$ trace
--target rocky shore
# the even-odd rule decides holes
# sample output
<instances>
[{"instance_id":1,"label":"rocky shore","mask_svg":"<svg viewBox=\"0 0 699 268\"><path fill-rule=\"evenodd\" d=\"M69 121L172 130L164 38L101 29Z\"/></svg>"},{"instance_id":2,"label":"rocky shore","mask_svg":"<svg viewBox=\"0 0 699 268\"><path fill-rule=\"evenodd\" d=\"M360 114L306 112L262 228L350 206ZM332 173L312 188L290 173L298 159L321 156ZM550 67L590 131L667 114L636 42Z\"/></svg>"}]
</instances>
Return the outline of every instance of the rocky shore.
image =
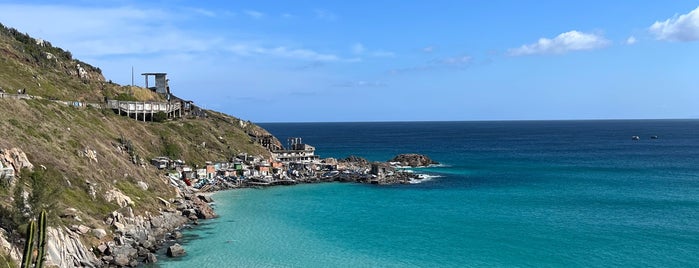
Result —
<instances>
[{"instance_id":1,"label":"rocky shore","mask_svg":"<svg viewBox=\"0 0 699 268\"><path fill-rule=\"evenodd\" d=\"M111 228L112 232L102 229L91 229L85 226L77 225L66 227L50 228L48 232L53 239L49 239L47 266L54 265L60 267L135 267L143 263L152 263L157 262L156 252L169 241L181 238L180 229L189 224L196 225L200 219L209 219L217 216L209 205L212 198L186 190L181 192L180 197L169 201L161 200L167 208L156 215L147 214L143 215L134 215L132 207L126 207L110 213L103 222ZM82 236L91 236L102 241L108 240L91 249L84 247L78 238ZM170 256L182 256L184 252L179 245L173 245L167 252L175 252Z\"/></svg>"},{"instance_id":2,"label":"rocky shore","mask_svg":"<svg viewBox=\"0 0 699 268\"><path fill-rule=\"evenodd\" d=\"M327 182L348 182L374 184L404 184L419 180L419 175L403 169L405 166L416 167L425 166L437 163L425 156L416 154L398 155L389 162L372 162L360 157L353 156L333 161L334 170L317 172L313 170L300 174L292 179L267 184L251 181L242 184L229 182L224 180L213 181L200 189L181 183L177 185L177 197L169 200L159 199L163 208L156 212L147 212L136 215L129 199L120 195L113 197L117 203L123 204L122 208L112 212L105 217L99 228L92 228L81 224L68 226L48 227L48 237L46 266L69 267L136 267L146 263L154 263L158 261L158 252L167 252L167 257L178 257L186 254L186 248L176 243L182 237L181 230L187 226L198 225L200 220L215 218L216 214L210 205L213 201L210 196L210 192L237 188ZM78 218L78 209L70 208L60 213L62 218ZM6 245L14 258L19 258L20 249ZM89 241L99 241L96 246L90 248L83 243Z\"/></svg>"},{"instance_id":3,"label":"rocky shore","mask_svg":"<svg viewBox=\"0 0 699 268\"><path fill-rule=\"evenodd\" d=\"M323 160L323 164L331 165L337 168L333 170L324 170L318 171L311 169L307 169L290 178L282 180L273 180L269 181L259 180L249 180L243 181L221 178L209 181L209 183L201 186L200 188L202 192L212 192L230 189L256 187L263 187L279 185L288 185L310 183L335 182L346 182L372 184L386 185L391 184L407 184L416 182L420 180L420 174L417 174L405 168L410 168L425 167L439 163L431 159L427 156L419 154L402 154L396 156L390 160L385 162L371 162L364 158L356 156L349 156L343 159L337 160L331 158Z\"/></svg>"}]
</instances>

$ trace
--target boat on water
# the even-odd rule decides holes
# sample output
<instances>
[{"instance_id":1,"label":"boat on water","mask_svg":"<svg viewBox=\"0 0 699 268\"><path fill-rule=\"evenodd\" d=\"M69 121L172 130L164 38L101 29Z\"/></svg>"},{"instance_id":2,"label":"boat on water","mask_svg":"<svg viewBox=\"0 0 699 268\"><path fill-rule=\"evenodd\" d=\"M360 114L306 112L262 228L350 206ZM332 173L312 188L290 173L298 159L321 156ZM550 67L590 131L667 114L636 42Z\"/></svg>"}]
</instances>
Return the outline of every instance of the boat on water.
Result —
<instances>
[{"instance_id":1,"label":"boat on water","mask_svg":"<svg viewBox=\"0 0 699 268\"><path fill-rule=\"evenodd\" d=\"M634 140L640 140L640 137L638 136L632 136L631 139Z\"/></svg>"},{"instance_id":2,"label":"boat on water","mask_svg":"<svg viewBox=\"0 0 699 268\"><path fill-rule=\"evenodd\" d=\"M651 136L650 135L650 139L658 139L659 137L655 135Z\"/></svg>"}]
</instances>

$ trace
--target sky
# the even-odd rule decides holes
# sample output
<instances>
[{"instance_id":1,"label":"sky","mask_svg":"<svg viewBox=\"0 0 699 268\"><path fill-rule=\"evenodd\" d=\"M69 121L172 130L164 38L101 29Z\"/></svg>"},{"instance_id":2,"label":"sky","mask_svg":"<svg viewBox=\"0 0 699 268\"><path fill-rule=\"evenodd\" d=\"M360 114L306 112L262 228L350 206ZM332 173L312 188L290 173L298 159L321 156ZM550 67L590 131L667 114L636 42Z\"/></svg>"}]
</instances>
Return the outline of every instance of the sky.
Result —
<instances>
[{"instance_id":1,"label":"sky","mask_svg":"<svg viewBox=\"0 0 699 268\"><path fill-rule=\"evenodd\" d=\"M107 80L126 85L131 83L133 67L136 85L144 86L143 72L166 72L174 95L194 101L197 105L256 122L427 121L699 118L699 1L531 1L527 0L459 1L193 1L176 0L164 1L109 0L99 1L0 1L0 22L70 51L74 57L101 68Z\"/></svg>"}]
</instances>

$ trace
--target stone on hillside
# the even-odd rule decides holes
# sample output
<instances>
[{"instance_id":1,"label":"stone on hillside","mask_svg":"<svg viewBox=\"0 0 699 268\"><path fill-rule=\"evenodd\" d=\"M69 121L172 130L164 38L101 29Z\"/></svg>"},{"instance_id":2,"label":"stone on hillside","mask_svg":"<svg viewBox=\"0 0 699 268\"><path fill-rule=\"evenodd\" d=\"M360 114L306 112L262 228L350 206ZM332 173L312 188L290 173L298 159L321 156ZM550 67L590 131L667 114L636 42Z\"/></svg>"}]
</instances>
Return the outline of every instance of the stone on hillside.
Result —
<instances>
[{"instance_id":1,"label":"stone on hillside","mask_svg":"<svg viewBox=\"0 0 699 268\"><path fill-rule=\"evenodd\" d=\"M77 216L78 210L74 208L67 208L63 210L63 211L60 215L61 218L74 218Z\"/></svg>"},{"instance_id":2,"label":"stone on hillside","mask_svg":"<svg viewBox=\"0 0 699 268\"><path fill-rule=\"evenodd\" d=\"M103 229L97 228L99 229L94 229L92 230L92 234L99 239L101 239L107 235L107 232Z\"/></svg>"},{"instance_id":3,"label":"stone on hillside","mask_svg":"<svg viewBox=\"0 0 699 268\"><path fill-rule=\"evenodd\" d=\"M123 208L134 204L134 203L129 196L127 196L117 189L113 189L107 191L104 196L105 200L109 202L113 202Z\"/></svg>"},{"instance_id":4,"label":"stone on hillside","mask_svg":"<svg viewBox=\"0 0 699 268\"><path fill-rule=\"evenodd\" d=\"M76 231L82 234L86 234L89 233L90 229L90 228L84 225L79 225L76 227Z\"/></svg>"},{"instance_id":5,"label":"stone on hillside","mask_svg":"<svg viewBox=\"0 0 699 268\"><path fill-rule=\"evenodd\" d=\"M138 181L137 183L138 187L142 189L143 191L147 191L149 187L146 183L142 181Z\"/></svg>"},{"instance_id":6,"label":"stone on hillside","mask_svg":"<svg viewBox=\"0 0 699 268\"><path fill-rule=\"evenodd\" d=\"M108 249L108 246L104 244L100 244L97 248L98 252L101 254L106 254Z\"/></svg>"},{"instance_id":7,"label":"stone on hillside","mask_svg":"<svg viewBox=\"0 0 699 268\"><path fill-rule=\"evenodd\" d=\"M23 151L18 148L14 148L10 149L0 150L0 156L1 160L13 167L15 171L15 175L20 173L21 169L26 168L32 171L34 166L28 159L26 155Z\"/></svg>"},{"instance_id":8,"label":"stone on hillside","mask_svg":"<svg viewBox=\"0 0 699 268\"><path fill-rule=\"evenodd\" d=\"M395 162L400 163L401 166L419 167L423 167L428 166L434 164L439 164L438 162L434 161L428 157L424 155L418 154L401 154L388 161L391 162Z\"/></svg>"},{"instance_id":9,"label":"stone on hillside","mask_svg":"<svg viewBox=\"0 0 699 268\"><path fill-rule=\"evenodd\" d=\"M171 245L173 246L168 247L167 252L167 256L172 257L179 257L185 255L186 253L184 249L181 245L176 243L177 244Z\"/></svg>"}]
</instances>

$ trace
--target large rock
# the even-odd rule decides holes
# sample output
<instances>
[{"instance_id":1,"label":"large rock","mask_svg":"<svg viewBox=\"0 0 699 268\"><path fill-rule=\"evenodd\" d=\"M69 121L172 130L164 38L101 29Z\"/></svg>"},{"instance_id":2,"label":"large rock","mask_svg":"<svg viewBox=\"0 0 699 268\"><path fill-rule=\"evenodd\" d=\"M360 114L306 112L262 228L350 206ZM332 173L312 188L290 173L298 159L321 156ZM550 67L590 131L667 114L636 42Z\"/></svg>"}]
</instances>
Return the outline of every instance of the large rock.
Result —
<instances>
[{"instance_id":1,"label":"large rock","mask_svg":"<svg viewBox=\"0 0 699 268\"><path fill-rule=\"evenodd\" d=\"M198 198L192 200L192 202L194 206L197 213L197 217L201 219L211 219L216 217L217 215L216 214L211 207L210 205Z\"/></svg>"},{"instance_id":2,"label":"large rock","mask_svg":"<svg viewBox=\"0 0 699 268\"><path fill-rule=\"evenodd\" d=\"M99 266L100 262L91 250L82 244L81 240L78 236L74 235L66 228L60 228L48 227L47 229L46 260L45 267L74 267L79 265L87 267L92 267Z\"/></svg>"},{"instance_id":3,"label":"large rock","mask_svg":"<svg viewBox=\"0 0 699 268\"><path fill-rule=\"evenodd\" d=\"M167 252L167 256L172 257L177 257L182 256L186 254L186 252L182 246L176 243L177 244L171 245L173 246L168 247Z\"/></svg>"},{"instance_id":4,"label":"large rock","mask_svg":"<svg viewBox=\"0 0 699 268\"><path fill-rule=\"evenodd\" d=\"M107 235L107 232L103 229L99 228L97 229L93 229L92 231L93 235L99 239L103 239L102 238Z\"/></svg>"},{"instance_id":5,"label":"large rock","mask_svg":"<svg viewBox=\"0 0 699 268\"><path fill-rule=\"evenodd\" d=\"M12 148L10 149L0 150L0 157L3 162L9 166L13 167L15 171L15 174L19 174L22 168L26 168L33 171L34 166L28 159L26 155L23 151L18 148Z\"/></svg>"},{"instance_id":6,"label":"large rock","mask_svg":"<svg viewBox=\"0 0 699 268\"><path fill-rule=\"evenodd\" d=\"M60 215L61 218L75 218L78 214L78 210L75 208L66 208Z\"/></svg>"},{"instance_id":7,"label":"large rock","mask_svg":"<svg viewBox=\"0 0 699 268\"><path fill-rule=\"evenodd\" d=\"M151 253L148 253L146 256L145 262L148 263L155 263L157 262L157 258L155 254Z\"/></svg>"},{"instance_id":8,"label":"large rock","mask_svg":"<svg viewBox=\"0 0 699 268\"><path fill-rule=\"evenodd\" d=\"M438 162L434 161L428 157L424 155L418 154L401 154L394 157L393 159L389 160L389 162L394 162L398 163L402 166L419 167L423 167L435 164L439 164Z\"/></svg>"},{"instance_id":9,"label":"large rock","mask_svg":"<svg viewBox=\"0 0 699 268\"><path fill-rule=\"evenodd\" d=\"M149 187L148 184L142 181L138 181L137 184L137 186L143 190L143 191L147 191Z\"/></svg>"},{"instance_id":10,"label":"large rock","mask_svg":"<svg viewBox=\"0 0 699 268\"><path fill-rule=\"evenodd\" d=\"M367 164L370 162L366 159L358 156L352 155L351 155L342 160L345 162L350 162L360 164Z\"/></svg>"},{"instance_id":11,"label":"large rock","mask_svg":"<svg viewBox=\"0 0 699 268\"><path fill-rule=\"evenodd\" d=\"M104 197L106 201L111 202L118 204L121 208L134 204L130 197L124 194L120 191L117 189L110 189L112 190L108 190L105 194Z\"/></svg>"},{"instance_id":12,"label":"large rock","mask_svg":"<svg viewBox=\"0 0 699 268\"><path fill-rule=\"evenodd\" d=\"M213 200L209 195L205 195L201 194L197 196L197 197L203 201L207 202L208 203L212 203L213 201Z\"/></svg>"}]
</instances>

